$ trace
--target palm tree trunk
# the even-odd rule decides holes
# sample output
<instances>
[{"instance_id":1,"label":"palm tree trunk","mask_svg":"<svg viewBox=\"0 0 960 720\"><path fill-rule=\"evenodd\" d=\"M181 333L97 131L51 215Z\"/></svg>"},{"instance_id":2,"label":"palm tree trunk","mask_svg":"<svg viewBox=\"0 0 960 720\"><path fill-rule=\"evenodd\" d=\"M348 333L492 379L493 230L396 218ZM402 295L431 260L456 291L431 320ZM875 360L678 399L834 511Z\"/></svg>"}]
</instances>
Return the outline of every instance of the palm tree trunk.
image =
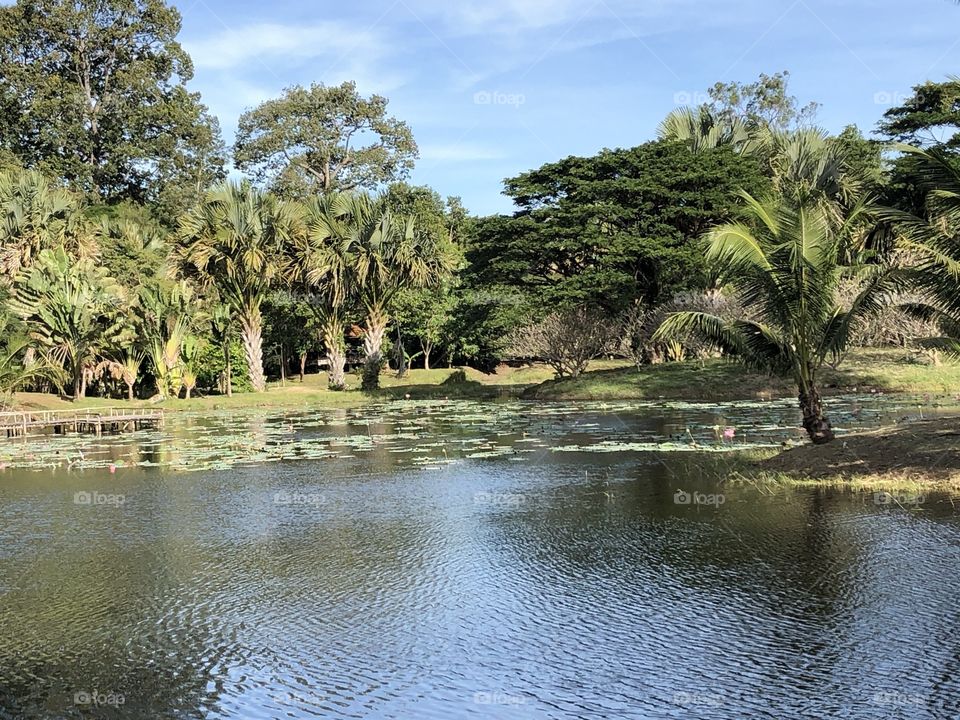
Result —
<instances>
[{"instance_id":1,"label":"palm tree trunk","mask_svg":"<svg viewBox=\"0 0 960 720\"><path fill-rule=\"evenodd\" d=\"M389 318L387 314L382 308L374 307L369 309L366 321L366 331L364 338L365 361L363 374L362 389L367 390L379 389L379 375L383 365L382 347Z\"/></svg>"},{"instance_id":2,"label":"palm tree trunk","mask_svg":"<svg viewBox=\"0 0 960 720\"><path fill-rule=\"evenodd\" d=\"M241 309L241 337L248 366L252 387L255 392L262 392L266 390L266 381L263 366L262 339L262 315L258 304L250 303Z\"/></svg>"},{"instance_id":3,"label":"palm tree trunk","mask_svg":"<svg viewBox=\"0 0 960 720\"><path fill-rule=\"evenodd\" d=\"M813 444L824 444L833 440L835 436L830 423L824 414L822 400L817 387L812 385L805 389L801 388L799 396L799 402L803 415L802 424Z\"/></svg>"},{"instance_id":4,"label":"palm tree trunk","mask_svg":"<svg viewBox=\"0 0 960 720\"><path fill-rule=\"evenodd\" d=\"M340 391L345 389L345 367L346 357L343 340L343 327L338 313L333 313L325 319L322 328L322 339L327 350L328 366L328 387L332 390Z\"/></svg>"},{"instance_id":5,"label":"palm tree trunk","mask_svg":"<svg viewBox=\"0 0 960 720\"><path fill-rule=\"evenodd\" d=\"M224 347L225 371L225 391L227 397L232 397L232 351L231 344L228 342Z\"/></svg>"},{"instance_id":6,"label":"palm tree trunk","mask_svg":"<svg viewBox=\"0 0 960 720\"><path fill-rule=\"evenodd\" d=\"M424 370L430 370L430 358L433 346L433 343L429 341L422 341L421 346L423 351L424 365Z\"/></svg>"},{"instance_id":7,"label":"palm tree trunk","mask_svg":"<svg viewBox=\"0 0 960 720\"><path fill-rule=\"evenodd\" d=\"M134 383L127 383L128 391L128 400L132 402L134 399Z\"/></svg>"},{"instance_id":8,"label":"palm tree trunk","mask_svg":"<svg viewBox=\"0 0 960 720\"><path fill-rule=\"evenodd\" d=\"M305 372L305 368L307 360L307 352L300 353L299 379L300 383L304 383Z\"/></svg>"},{"instance_id":9,"label":"palm tree trunk","mask_svg":"<svg viewBox=\"0 0 960 720\"><path fill-rule=\"evenodd\" d=\"M79 400L82 396L82 390L83 374L82 369L74 369L72 398L75 401Z\"/></svg>"}]
</instances>

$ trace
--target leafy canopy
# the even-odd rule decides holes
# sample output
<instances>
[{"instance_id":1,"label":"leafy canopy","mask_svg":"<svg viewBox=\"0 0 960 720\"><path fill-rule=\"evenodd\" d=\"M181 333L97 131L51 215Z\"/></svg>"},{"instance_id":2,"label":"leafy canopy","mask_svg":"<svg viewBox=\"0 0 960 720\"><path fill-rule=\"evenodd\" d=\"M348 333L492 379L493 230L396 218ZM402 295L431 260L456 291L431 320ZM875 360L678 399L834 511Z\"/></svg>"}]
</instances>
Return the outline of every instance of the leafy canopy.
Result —
<instances>
[{"instance_id":1,"label":"leafy canopy","mask_svg":"<svg viewBox=\"0 0 960 720\"><path fill-rule=\"evenodd\" d=\"M363 189L374 189L381 184L404 178L412 168L419 151L407 124L387 114L387 99L381 96L361 97L354 82L346 82L334 88L315 83L308 88L296 86L287 89L282 97L268 101L241 116L234 149L234 157L237 168L252 175L257 181L268 183L281 194L301 197L320 191Z\"/></svg>"},{"instance_id":2,"label":"leafy canopy","mask_svg":"<svg viewBox=\"0 0 960 720\"><path fill-rule=\"evenodd\" d=\"M22 0L0 9L0 147L23 165L107 200L126 198L159 204L171 212L191 202L213 180L221 177L224 159L218 124L186 85L193 75L192 63L176 39L182 23L179 12L161 0Z\"/></svg>"}]
</instances>

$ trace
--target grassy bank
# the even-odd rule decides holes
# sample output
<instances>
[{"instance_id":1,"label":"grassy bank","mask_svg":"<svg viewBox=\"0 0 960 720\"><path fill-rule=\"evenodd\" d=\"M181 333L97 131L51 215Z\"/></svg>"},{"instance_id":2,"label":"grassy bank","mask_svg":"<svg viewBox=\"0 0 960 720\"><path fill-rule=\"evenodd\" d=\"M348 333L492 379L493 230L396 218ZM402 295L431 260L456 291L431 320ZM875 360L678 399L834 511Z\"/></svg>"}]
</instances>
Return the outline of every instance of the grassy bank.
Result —
<instances>
[{"instance_id":1,"label":"grassy bank","mask_svg":"<svg viewBox=\"0 0 960 720\"><path fill-rule=\"evenodd\" d=\"M411 370L403 379L390 372L383 373L381 391L373 395L360 392L358 375L348 375L349 390L337 393L327 390L325 373L307 375L303 383L296 379L271 384L267 393L248 393L165 401L159 406L172 410L195 410L254 407L349 407L380 399L425 399L448 398L490 399L522 398L545 401L603 400L680 400L719 401L762 398L793 398L796 392L788 380L748 372L732 362L717 360L648 366L639 370L624 360L594 361L585 373L574 379L554 380L552 369L543 364L514 368L503 366L494 374L485 374L469 368L455 369ZM826 369L822 377L825 393L871 392L949 395L960 393L960 364L931 365L903 350L863 350L850 354L838 370ZM148 402L90 398L75 404L52 395L21 393L14 397L17 407L31 409L88 408L110 406L146 406Z\"/></svg>"},{"instance_id":2,"label":"grassy bank","mask_svg":"<svg viewBox=\"0 0 960 720\"><path fill-rule=\"evenodd\" d=\"M402 399L408 396L415 399L454 398L469 399L483 399L516 398L526 389L543 382L554 375L546 364L519 368L502 367L496 374L488 375L469 368L462 368L462 378L456 369L410 370L404 378L397 378L395 372L385 372L381 378L381 390L373 394L360 392L360 376L351 373L347 378L348 391L332 392L327 387L326 373L306 375L302 384L297 377L283 382L271 382L266 393L237 393L230 397L220 395L198 396L189 399L170 399L154 405L145 400L132 401L93 397L74 402L51 394L33 393L16 393L13 406L17 409L47 410L110 407L159 407L171 411L197 411L221 409L262 407L269 408L351 407L383 399ZM611 363L601 362L596 367L603 369Z\"/></svg>"},{"instance_id":3,"label":"grassy bank","mask_svg":"<svg viewBox=\"0 0 960 720\"><path fill-rule=\"evenodd\" d=\"M930 489L960 491L960 417L939 417L931 420L916 421L844 436L824 446L803 445L784 450L746 450L741 452L690 454L680 457L671 457L669 467L679 478L698 477L719 483L743 483L772 489L785 486L841 487L858 490L879 490L921 494Z\"/></svg>"},{"instance_id":4,"label":"grassy bank","mask_svg":"<svg viewBox=\"0 0 960 720\"><path fill-rule=\"evenodd\" d=\"M715 401L795 397L796 391L789 380L748 372L737 364L723 360L711 360L703 363L693 362L647 366L640 369L623 366L592 370L574 379L550 380L527 390L523 397L542 400L653 400L657 399ZM889 349L878 350L870 349L851 352L837 370L825 368L821 380L825 394L869 392L951 395L960 393L960 363L944 363L936 366L905 350Z\"/></svg>"}]
</instances>

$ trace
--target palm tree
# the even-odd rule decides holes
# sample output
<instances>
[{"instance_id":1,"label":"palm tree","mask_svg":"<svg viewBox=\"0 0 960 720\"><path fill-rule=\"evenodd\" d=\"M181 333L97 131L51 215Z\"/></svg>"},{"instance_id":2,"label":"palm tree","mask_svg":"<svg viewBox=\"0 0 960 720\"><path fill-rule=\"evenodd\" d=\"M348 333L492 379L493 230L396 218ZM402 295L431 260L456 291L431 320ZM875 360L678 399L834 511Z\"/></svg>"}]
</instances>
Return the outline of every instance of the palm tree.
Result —
<instances>
[{"instance_id":1,"label":"palm tree","mask_svg":"<svg viewBox=\"0 0 960 720\"><path fill-rule=\"evenodd\" d=\"M379 385L379 374L383 364L382 345L390 319L390 306L396 294L403 288L420 288L433 286L452 271L454 263L453 255L426 232L419 232L412 217L393 216L382 203L363 193L341 198L343 216L348 234L348 253L351 260L350 278L365 313L365 320L363 389L376 389Z\"/></svg>"},{"instance_id":2,"label":"palm tree","mask_svg":"<svg viewBox=\"0 0 960 720\"><path fill-rule=\"evenodd\" d=\"M906 271L912 285L921 293L923 301L908 307L910 311L937 321L943 335L920 340L921 344L931 349L943 351L955 356L960 356L960 170L953 155L938 149L924 150L900 144L896 149L909 154L913 177L919 186L926 191L926 218L919 218L895 209L886 209L882 215L898 229L898 247L914 258L915 264Z\"/></svg>"},{"instance_id":3,"label":"palm tree","mask_svg":"<svg viewBox=\"0 0 960 720\"><path fill-rule=\"evenodd\" d=\"M217 304L211 314L211 335L223 354L224 366L222 381L222 390L228 397L232 397L232 345L235 334L236 327L234 311L229 305Z\"/></svg>"},{"instance_id":4,"label":"palm tree","mask_svg":"<svg viewBox=\"0 0 960 720\"><path fill-rule=\"evenodd\" d=\"M328 366L328 384L331 390L345 390L345 376L346 348L344 340L345 312L351 297L351 279L350 232L347 224L351 216L351 196L344 194L328 194L308 200L305 209L305 231L293 247L292 280L306 289L310 296L310 306L319 321L321 337L327 352Z\"/></svg>"},{"instance_id":5,"label":"palm tree","mask_svg":"<svg viewBox=\"0 0 960 720\"><path fill-rule=\"evenodd\" d=\"M158 395L164 398L177 396L181 385L183 366L183 348L189 334L201 325L205 319L192 286L185 279L173 282L160 280L140 286L138 309L139 313L138 331L153 365Z\"/></svg>"},{"instance_id":6,"label":"palm tree","mask_svg":"<svg viewBox=\"0 0 960 720\"><path fill-rule=\"evenodd\" d=\"M735 152L747 154L755 151L758 141L741 119L725 120L713 114L705 105L697 108L681 107L671 111L658 127L658 137L663 140L685 142L695 154L723 146L730 146Z\"/></svg>"},{"instance_id":7,"label":"palm tree","mask_svg":"<svg viewBox=\"0 0 960 720\"><path fill-rule=\"evenodd\" d=\"M272 284L284 275L286 269L285 246L300 229L300 210L296 204L281 201L272 195L259 191L246 181L240 184L224 183L209 191L201 204L182 217L179 230L180 244L176 252L181 271L196 275L203 283L214 286L235 311L240 323L241 337L253 387L258 393L267 389L263 366L262 303Z\"/></svg>"},{"instance_id":8,"label":"palm tree","mask_svg":"<svg viewBox=\"0 0 960 720\"><path fill-rule=\"evenodd\" d=\"M127 387L128 393L128 400L134 401L134 386L137 380L144 357L140 352L128 349L119 365L121 378Z\"/></svg>"},{"instance_id":9,"label":"palm tree","mask_svg":"<svg viewBox=\"0 0 960 720\"><path fill-rule=\"evenodd\" d=\"M79 200L67 190L53 185L36 171L0 171L0 275L11 281L22 268L29 267L42 250L65 246L84 256L90 255L94 248L90 235L86 231Z\"/></svg>"},{"instance_id":10,"label":"palm tree","mask_svg":"<svg viewBox=\"0 0 960 720\"><path fill-rule=\"evenodd\" d=\"M666 340L691 332L725 351L749 367L763 371L791 375L796 384L804 429L815 444L826 443L835 438L830 422L825 416L818 381L818 373L828 357L837 357L847 345L851 324L863 315L880 309L887 292L895 286L896 274L881 266L868 266L859 271L865 277L864 289L846 310L836 304L836 290L844 268L840 265L841 241L849 225L860 221L857 212L846 218L845 226L837 227L830 209L808 197L806 202L799 202L797 197L781 196L763 202L744 193L746 222L723 225L708 233L707 259L719 269L722 280L737 293L742 303L759 319L727 321L705 312L679 312L668 317L655 334L655 339Z\"/></svg>"},{"instance_id":11,"label":"palm tree","mask_svg":"<svg viewBox=\"0 0 960 720\"><path fill-rule=\"evenodd\" d=\"M113 347L129 339L130 331L124 309L124 291L109 275L105 268L99 267L91 260L78 260L70 257L62 247L55 250L42 250L31 268L21 270L15 282L10 307L24 322L32 339L58 364L67 370L73 382L73 396L75 400L83 396L85 374Z\"/></svg>"}]
</instances>

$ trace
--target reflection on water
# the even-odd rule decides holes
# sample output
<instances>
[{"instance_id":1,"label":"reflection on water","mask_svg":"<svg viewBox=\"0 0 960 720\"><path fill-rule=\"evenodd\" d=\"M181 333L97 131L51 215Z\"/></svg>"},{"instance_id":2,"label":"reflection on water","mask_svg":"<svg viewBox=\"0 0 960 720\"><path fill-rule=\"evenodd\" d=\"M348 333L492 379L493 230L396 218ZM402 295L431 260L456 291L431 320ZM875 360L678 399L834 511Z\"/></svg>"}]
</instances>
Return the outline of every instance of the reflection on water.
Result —
<instances>
[{"instance_id":1,"label":"reflection on water","mask_svg":"<svg viewBox=\"0 0 960 720\"><path fill-rule=\"evenodd\" d=\"M67 438L29 447L4 445L17 467L0 473L0 717L285 718L946 718L960 714L959 525L952 498L935 494L883 505L870 493L711 486L678 470L676 454L647 448L728 447L713 426L736 427L735 444L777 444L792 437L795 412L785 403L702 406L558 406L400 403L348 411L177 419L163 432L99 440ZM833 409L847 428L919 411L848 398Z\"/></svg>"}]
</instances>

